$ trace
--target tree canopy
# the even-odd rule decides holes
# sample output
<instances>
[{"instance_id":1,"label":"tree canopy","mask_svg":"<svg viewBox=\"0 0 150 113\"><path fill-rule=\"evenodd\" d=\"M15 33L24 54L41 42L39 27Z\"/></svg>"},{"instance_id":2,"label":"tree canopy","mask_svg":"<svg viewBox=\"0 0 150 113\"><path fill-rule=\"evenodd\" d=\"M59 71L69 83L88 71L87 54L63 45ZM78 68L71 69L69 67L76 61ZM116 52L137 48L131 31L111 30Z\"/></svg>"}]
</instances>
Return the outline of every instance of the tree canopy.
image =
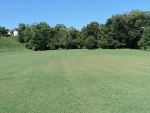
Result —
<instances>
[{"instance_id":1,"label":"tree canopy","mask_svg":"<svg viewBox=\"0 0 150 113\"><path fill-rule=\"evenodd\" d=\"M150 11L131 10L133 11L127 13L121 14L112 15L112 17L107 19L106 23L104 24L100 24L97 22L92 22L88 24L81 29L81 31L78 30L73 27L68 28L63 24L58 24L54 27L50 27L46 22L42 22L35 24L31 25L19 24L19 28L18 29L19 33L18 40L22 43L24 43L26 47L32 49L32 48L36 50L42 49L43 50L48 49L67 48L65 49L86 48L109 48L113 49L118 48L140 48L142 44L146 46L150 46L149 43L149 39L147 34L150 30L148 26L150 26ZM143 27L147 29L144 30Z\"/></svg>"},{"instance_id":2,"label":"tree canopy","mask_svg":"<svg viewBox=\"0 0 150 113\"><path fill-rule=\"evenodd\" d=\"M6 29L4 28L6 27L1 27L0 25L0 37L4 36L5 38L8 34L8 30Z\"/></svg>"}]
</instances>

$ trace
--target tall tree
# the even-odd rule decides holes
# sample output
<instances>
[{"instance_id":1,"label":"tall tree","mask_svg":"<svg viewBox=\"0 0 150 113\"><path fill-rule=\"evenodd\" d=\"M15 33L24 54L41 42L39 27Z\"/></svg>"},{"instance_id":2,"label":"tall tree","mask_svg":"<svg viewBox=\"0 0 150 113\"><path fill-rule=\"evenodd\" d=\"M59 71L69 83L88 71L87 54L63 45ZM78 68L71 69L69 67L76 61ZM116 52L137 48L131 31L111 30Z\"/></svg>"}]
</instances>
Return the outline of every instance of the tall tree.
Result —
<instances>
[{"instance_id":1,"label":"tall tree","mask_svg":"<svg viewBox=\"0 0 150 113\"><path fill-rule=\"evenodd\" d=\"M107 28L108 26L109 32L113 33L113 35L111 37L114 41L119 43L119 45L123 47L125 45L127 46L125 47L132 48L138 48L137 43L140 39L142 37L142 33L143 31L142 27L147 27L145 26L150 25L150 20L149 22L150 16L148 12L144 12L139 10L132 10L131 12L122 14L113 15L112 18L109 18L106 23Z\"/></svg>"},{"instance_id":2,"label":"tall tree","mask_svg":"<svg viewBox=\"0 0 150 113\"><path fill-rule=\"evenodd\" d=\"M91 22L90 24L86 24L88 25L82 28L82 30L83 36L87 38L87 37L92 36L94 36L97 40L99 37L98 38L99 27L99 23L97 22Z\"/></svg>"},{"instance_id":3,"label":"tall tree","mask_svg":"<svg viewBox=\"0 0 150 113\"><path fill-rule=\"evenodd\" d=\"M56 47L57 48L61 47L61 43L60 38L61 40L60 33L60 29L63 28L67 29L67 27L63 24L58 24L53 28L54 34L53 39L54 37L54 43Z\"/></svg>"},{"instance_id":4,"label":"tall tree","mask_svg":"<svg viewBox=\"0 0 150 113\"><path fill-rule=\"evenodd\" d=\"M6 29L4 28L6 27L1 27L0 25L0 37L5 36L7 36L7 32L8 33Z\"/></svg>"},{"instance_id":5,"label":"tall tree","mask_svg":"<svg viewBox=\"0 0 150 113\"><path fill-rule=\"evenodd\" d=\"M75 44L74 46L74 41L73 40L77 39L78 34L78 30L72 27L71 27L67 29L67 38L68 44L68 48L74 48Z\"/></svg>"},{"instance_id":6,"label":"tall tree","mask_svg":"<svg viewBox=\"0 0 150 113\"><path fill-rule=\"evenodd\" d=\"M89 36L85 41L86 47L90 49L94 48L95 44L96 44L95 39L95 37L93 36Z\"/></svg>"},{"instance_id":7,"label":"tall tree","mask_svg":"<svg viewBox=\"0 0 150 113\"><path fill-rule=\"evenodd\" d=\"M18 41L22 43L26 42L24 40L25 35L24 31L27 25L26 25L22 23L19 24L18 33Z\"/></svg>"},{"instance_id":8,"label":"tall tree","mask_svg":"<svg viewBox=\"0 0 150 113\"><path fill-rule=\"evenodd\" d=\"M60 32L58 33L60 38L59 42L59 46L64 46L66 48L68 44L67 33L67 28L62 28L58 31Z\"/></svg>"},{"instance_id":9,"label":"tall tree","mask_svg":"<svg viewBox=\"0 0 150 113\"><path fill-rule=\"evenodd\" d=\"M45 22L41 22L33 26L36 28L36 29L33 36L33 44L36 45L36 49L38 49L45 50L47 45L48 44L50 40L50 36L51 30L49 25Z\"/></svg>"},{"instance_id":10,"label":"tall tree","mask_svg":"<svg viewBox=\"0 0 150 113\"><path fill-rule=\"evenodd\" d=\"M143 33L142 37L139 42L138 42L140 46L142 46L146 51L146 47L149 46L150 46L150 26L149 26L144 29L144 33Z\"/></svg>"}]
</instances>

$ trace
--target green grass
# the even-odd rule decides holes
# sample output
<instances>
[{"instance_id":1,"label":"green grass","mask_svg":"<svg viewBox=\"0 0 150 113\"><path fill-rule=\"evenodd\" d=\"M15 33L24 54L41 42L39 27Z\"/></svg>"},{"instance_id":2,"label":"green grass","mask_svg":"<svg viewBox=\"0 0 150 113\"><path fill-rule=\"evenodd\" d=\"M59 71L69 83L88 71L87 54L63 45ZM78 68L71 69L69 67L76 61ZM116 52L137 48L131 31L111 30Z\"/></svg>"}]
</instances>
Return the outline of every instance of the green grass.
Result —
<instances>
[{"instance_id":1,"label":"green grass","mask_svg":"<svg viewBox=\"0 0 150 113\"><path fill-rule=\"evenodd\" d=\"M87 50L62 50L40 51L29 51L1 52L0 55L0 113L149 113L150 109L150 51L131 50L127 49L121 50L117 49L113 50L107 50L102 49L96 50Z\"/></svg>"},{"instance_id":2,"label":"green grass","mask_svg":"<svg viewBox=\"0 0 150 113\"><path fill-rule=\"evenodd\" d=\"M26 51L29 50L25 48L23 44L19 43L17 37L0 37L0 52L6 52L10 51L8 52L17 51Z\"/></svg>"}]
</instances>

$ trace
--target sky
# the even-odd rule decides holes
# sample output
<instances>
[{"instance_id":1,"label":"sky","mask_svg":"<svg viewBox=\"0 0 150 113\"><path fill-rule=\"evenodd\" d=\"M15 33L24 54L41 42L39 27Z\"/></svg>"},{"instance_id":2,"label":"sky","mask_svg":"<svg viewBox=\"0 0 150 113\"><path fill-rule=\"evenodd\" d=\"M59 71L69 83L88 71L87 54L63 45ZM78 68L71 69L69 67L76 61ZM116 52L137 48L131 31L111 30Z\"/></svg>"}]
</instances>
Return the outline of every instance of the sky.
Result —
<instances>
[{"instance_id":1,"label":"sky","mask_svg":"<svg viewBox=\"0 0 150 113\"><path fill-rule=\"evenodd\" d=\"M134 10L138 9L142 11L150 11L150 0L0 0L0 25L1 27L5 27L7 29L14 29L19 27L17 26L21 23L27 24L31 25L35 23L44 22L48 23L51 27L53 27L58 24L63 24L67 27L73 27L77 29L81 29L84 25L85 26L91 22L97 22L101 24L105 24L108 18L111 18L112 15L121 14Z\"/></svg>"}]
</instances>

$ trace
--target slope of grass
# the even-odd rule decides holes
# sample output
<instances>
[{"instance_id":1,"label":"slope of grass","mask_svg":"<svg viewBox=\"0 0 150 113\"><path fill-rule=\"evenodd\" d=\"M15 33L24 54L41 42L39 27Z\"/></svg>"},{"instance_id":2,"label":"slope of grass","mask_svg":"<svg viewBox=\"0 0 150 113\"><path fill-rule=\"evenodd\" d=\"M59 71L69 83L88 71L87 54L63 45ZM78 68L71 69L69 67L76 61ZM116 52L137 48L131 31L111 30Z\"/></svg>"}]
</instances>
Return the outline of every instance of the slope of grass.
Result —
<instances>
[{"instance_id":1,"label":"slope of grass","mask_svg":"<svg viewBox=\"0 0 150 113\"><path fill-rule=\"evenodd\" d=\"M19 43L16 37L0 37L0 52L9 51L20 51L29 50L25 48L23 44Z\"/></svg>"},{"instance_id":2,"label":"slope of grass","mask_svg":"<svg viewBox=\"0 0 150 113\"><path fill-rule=\"evenodd\" d=\"M66 50L58 51L60 50L48 51L36 51L6 52L2 52L0 56L0 113L41 113L45 112L50 113L148 113L150 110L150 94L150 68L150 51L128 50L105 50L101 49L99 50Z\"/></svg>"}]
</instances>

